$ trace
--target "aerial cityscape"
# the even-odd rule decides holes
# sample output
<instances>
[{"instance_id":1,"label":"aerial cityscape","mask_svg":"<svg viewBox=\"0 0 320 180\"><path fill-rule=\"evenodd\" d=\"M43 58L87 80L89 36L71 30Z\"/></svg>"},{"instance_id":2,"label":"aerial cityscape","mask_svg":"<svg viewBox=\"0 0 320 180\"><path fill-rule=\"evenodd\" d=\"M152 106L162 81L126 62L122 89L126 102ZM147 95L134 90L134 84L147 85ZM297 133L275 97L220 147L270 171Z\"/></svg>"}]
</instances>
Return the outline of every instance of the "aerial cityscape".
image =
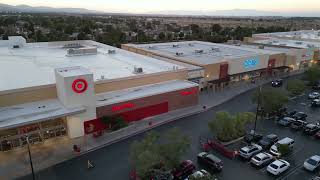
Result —
<instances>
[{"instance_id":1,"label":"aerial cityscape","mask_svg":"<svg viewBox=\"0 0 320 180\"><path fill-rule=\"evenodd\" d=\"M223 1L211 0L161 1L157 2L121 0L116 1L86 0L69 1L63 0L50 1L30 0L0 0L0 180L232 180L236 179L261 180L320 180L320 1L312 0L268 0L227 0Z\"/></svg>"}]
</instances>

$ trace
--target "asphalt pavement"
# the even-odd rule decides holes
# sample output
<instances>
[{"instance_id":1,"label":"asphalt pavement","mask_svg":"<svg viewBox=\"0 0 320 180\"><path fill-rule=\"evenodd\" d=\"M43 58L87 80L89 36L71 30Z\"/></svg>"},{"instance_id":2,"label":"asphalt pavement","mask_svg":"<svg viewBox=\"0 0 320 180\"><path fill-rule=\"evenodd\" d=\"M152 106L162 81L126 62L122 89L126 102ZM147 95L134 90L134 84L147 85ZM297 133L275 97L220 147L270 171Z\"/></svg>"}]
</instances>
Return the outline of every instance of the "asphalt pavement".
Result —
<instances>
[{"instance_id":1,"label":"asphalt pavement","mask_svg":"<svg viewBox=\"0 0 320 180\"><path fill-rule=\"evenodd\" d=\"M129 173L130 169L129 160L129 151L130 145L133 141L142 139L145 134L143 133L122 141L87 154L64 162L39 172L36 172L36 180L70 180L74 179L81 180L87 179L100 180L125 180L129 179ZM258 120L258 130L264 134L274 133L281 137L292 137L295 141L295 146L292 154L285 158L291 163L290 169L278 177L271 176L266 172L266 168L258 169L253 167L247 162L236 159L232 160L224 157L219 154L214 152L214 154L221 158L224 162L224 167L221 173L216 174L218 178L223 180L246 179L255 180L282 179L299 180L308 179L316 174L305 171L302 167L303 161L310 156L316 154L320 154L320 141L304 135L300 132L294 132L289 129L278 126L275 122L268 120ZM255 90L251 90L229 101L203 113L187 117L165 125L153 129L161 134L174 127L180 128L184 134L190 136L192 141L190 150L185 155L185 159L192 159L196 164L196 156L200 151L199 136L212 137L207 125L209 121L213 119L216 112L221 111L227 111L231 113L250 111L254 112L256 107L251 101L252 94ZM310 104L305 94L292 100L288 104L289 110L295 109L299 111L305 111L309 116L307 121L316 121L320 120L320 109L311 109ZM87 162L88 158L94 164L95 168L87 170ZM31 180L32 176L30 175L19 179L24 180Z\"/></svg>"}]
</instances>

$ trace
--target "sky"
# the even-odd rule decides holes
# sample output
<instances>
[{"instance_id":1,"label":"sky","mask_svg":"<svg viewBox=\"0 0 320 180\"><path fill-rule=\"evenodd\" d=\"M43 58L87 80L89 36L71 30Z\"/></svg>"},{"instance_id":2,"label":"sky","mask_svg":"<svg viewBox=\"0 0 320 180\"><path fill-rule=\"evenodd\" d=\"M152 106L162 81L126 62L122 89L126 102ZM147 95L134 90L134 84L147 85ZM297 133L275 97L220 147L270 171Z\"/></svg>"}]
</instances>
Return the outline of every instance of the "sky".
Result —
<instances>
[{"instance_id":1,"label":"sky","mask_svg":"<svg viewBox=\"0 0 320 180\"><path fill-rule=\"evenodd\" d=\"M212 11L219 10L242 9L253 9L263 11L290 12L313 12L320 11L320 0L0 0L0 3L15 5L24 4L34 6L66 7L79 8L83 8L108 12L122 12L139 13L163 11L174 11L178 10L189 11Z\"/></svg>"}]
</instances>

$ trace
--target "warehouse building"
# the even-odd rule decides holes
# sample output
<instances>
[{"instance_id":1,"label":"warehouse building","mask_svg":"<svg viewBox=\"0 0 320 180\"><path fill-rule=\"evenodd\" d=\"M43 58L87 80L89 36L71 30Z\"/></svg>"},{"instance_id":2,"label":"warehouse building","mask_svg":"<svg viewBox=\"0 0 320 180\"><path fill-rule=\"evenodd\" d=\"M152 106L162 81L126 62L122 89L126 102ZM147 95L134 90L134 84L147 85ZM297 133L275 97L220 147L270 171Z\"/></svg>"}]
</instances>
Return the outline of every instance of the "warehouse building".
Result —
<instances>
[{"instance_id":1,"label":"warehouse building","mask_svg":"<svg viewBox=\"0 0 320 180\"><path fill-rule=\"evenodd\" d=\"M252 37L257 40L270 39L285 39L290 40L307 41L316 42L320 42L320 30L302 30L298 31L281 32L267 33L254 34Z\"/></svg>"},{"instance_id":2,"label":"warehouse building","mask_svg":"<svg viewBox=\"0 0 320 180\"><path fill-rule=\"evenodd\" d=\"M204 69L204 77L199 80L199 87L202 89L208 88L219 89L224 87L231 83L272 75L278 72L288 71L291 68L287 66L285 53L277 51L270 51L261 49L260 50L231 45L197 41L186 41L184 42L161 43L151 44L126 44L122 45L122 48L136 53L154 57L160 57L201 67Z\"/></svg>"},{"instance_id":3,"label":"warehouse building","mask_svg":"<svg viewBox=\"0 0 320 180\"><path fill-rule=\"evenodd\" d=\"M9 40L0 41L0 150L5 151L20 147L27 143L26 136L29 136L29 143L36 143L60 136L65 136L71 139L81 137L103 131L109 127L101 121L101 118L108 117L112 118L119 117L130 123L141 120L145 118L185 107L197 105L198 101L198 84L185 80L187 79L188 69L182 66L148 57L92 41L51 42L47 43L28 43L21 37L10 37Z\"/></svg>"}]
</instances>

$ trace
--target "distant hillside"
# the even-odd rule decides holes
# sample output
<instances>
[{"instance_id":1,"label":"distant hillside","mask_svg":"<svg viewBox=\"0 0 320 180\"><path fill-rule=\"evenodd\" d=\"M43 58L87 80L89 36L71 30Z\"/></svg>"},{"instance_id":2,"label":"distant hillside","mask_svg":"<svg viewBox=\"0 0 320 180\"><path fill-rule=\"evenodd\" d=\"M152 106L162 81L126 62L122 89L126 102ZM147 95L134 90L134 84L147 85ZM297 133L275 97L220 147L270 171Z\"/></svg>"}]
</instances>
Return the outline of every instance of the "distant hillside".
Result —
<instances>
[{"instance_id":1,"label":"distant hillside","mask_svg":"<svg viewBox=\"0 0 320 180\"><path fill-rule=\"evenodd\" d=\"M55 8L42 6L36 7L25 5L19 5L15 6L4 4L0 4L0 12L16 12L35 13L68 13L83 14L102 13L102 12L91 10L90 10L83 8Z\"/></svg>"}]
</instances>

